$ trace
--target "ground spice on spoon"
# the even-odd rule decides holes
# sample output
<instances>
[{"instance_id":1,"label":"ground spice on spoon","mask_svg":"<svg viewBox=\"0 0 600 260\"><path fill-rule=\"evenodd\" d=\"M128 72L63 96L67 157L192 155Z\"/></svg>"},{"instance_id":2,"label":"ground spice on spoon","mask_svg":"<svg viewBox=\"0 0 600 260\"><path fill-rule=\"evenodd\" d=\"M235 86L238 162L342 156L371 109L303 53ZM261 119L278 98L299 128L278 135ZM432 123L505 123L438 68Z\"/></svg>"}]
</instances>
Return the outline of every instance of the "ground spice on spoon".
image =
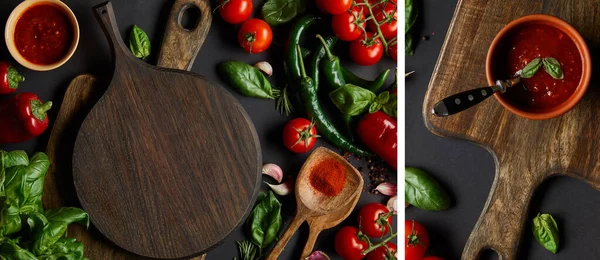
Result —
<instances>
[{"instance_id":1,"label":"ground spice on spoon","mask_svg":"<svg viewBox=\"0 0 600 260\"><path fill-rule=\"evenodd\" d=\"M337 160L329 158L327 158L317 164L313 167L309 177L310 185L315 189L324 194L328 196L335 196L339 194L343 189L345 183L346 177L346 170L343 164Z\"/></svg>"}]
</instances>

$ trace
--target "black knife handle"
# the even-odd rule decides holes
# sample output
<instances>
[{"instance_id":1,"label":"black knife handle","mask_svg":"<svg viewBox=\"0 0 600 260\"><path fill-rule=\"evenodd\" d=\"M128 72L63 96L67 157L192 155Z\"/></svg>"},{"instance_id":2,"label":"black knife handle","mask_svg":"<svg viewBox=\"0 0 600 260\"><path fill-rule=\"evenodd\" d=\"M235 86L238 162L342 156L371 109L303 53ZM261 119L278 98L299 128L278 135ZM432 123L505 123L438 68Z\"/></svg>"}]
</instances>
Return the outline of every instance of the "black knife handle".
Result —
<instances>
[{"instance_id":1,"label":"black knife handle","mask_svg":"<svg viewBox=\"0 0 600 260\"><path fill-rule=\"evenodd\" d=\"M439 102L433 107L432 112L434 115L443 117L455 114L465 110L481 102L494 94L494 87L488 86L489 87L484 87L470 90L463 92L455 94L444 99Z\"/></svg>"}]
</instances>

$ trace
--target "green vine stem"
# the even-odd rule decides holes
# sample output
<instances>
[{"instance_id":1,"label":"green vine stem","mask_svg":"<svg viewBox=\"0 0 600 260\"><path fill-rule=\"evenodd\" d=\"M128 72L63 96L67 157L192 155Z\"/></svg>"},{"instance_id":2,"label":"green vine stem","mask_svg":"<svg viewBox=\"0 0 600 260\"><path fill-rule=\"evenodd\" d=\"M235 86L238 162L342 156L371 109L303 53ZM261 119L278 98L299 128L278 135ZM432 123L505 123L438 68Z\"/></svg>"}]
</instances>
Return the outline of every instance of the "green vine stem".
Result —
<instances>
[{"instance_id":1,"label":"green vine stem","mask_svg":"<svg viewBox=\"0 0 600 260\"><path fill-rule=\"evenodd\" d=\"M388 46L393 44L397 42L397 36L393 38L388 42L384 37L381 30L380 26L394 18L394 16L398 10L395 8L393 12L388 15L382 8L382 12L385 18L381 20L383 21L378 22L375 18L373 11L373 7L380 5L392 4L397 5L391 1L393 0L382 0L375 4L370 4L368 0L364 0L362 3L358 3L354 2L355 6L366 6L369 12L369 16L364 21L372 20L376 27L377 31L374 35L372 40L366 37L366 28L361 28L365 37L364 41L368 44L375 38L379 38L384 48L385 54L389 56ZM359 20L358 19L357 15L353 12L351 12L355 19L355 20Z\"/></svg>"}]
</instances>

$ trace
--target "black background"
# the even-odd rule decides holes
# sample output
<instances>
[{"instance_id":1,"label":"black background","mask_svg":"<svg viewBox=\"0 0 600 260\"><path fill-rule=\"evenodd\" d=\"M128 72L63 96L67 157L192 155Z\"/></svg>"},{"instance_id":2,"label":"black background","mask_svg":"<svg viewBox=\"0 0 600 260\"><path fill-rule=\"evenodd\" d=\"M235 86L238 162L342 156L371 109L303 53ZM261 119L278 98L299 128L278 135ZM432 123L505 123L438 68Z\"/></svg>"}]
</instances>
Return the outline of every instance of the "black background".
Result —
<instances>
[{"instance_id":1,"label":"black background","mask_svg":"<svg viewBox=\"0 0 600 260\"><path fill-rule=\"evenodd\" d=\"M93 6L105 2L100 0L89 1L75 0L66 0L65 2L77 16L81 33L79 47L69 62L57 69L47 72L32 71L15 64L19 72L27 78L17 92L33 91L44 101L52 99L55 103L49 115L52 123L60 106L61 101L69 81L79 74L90 73L98 77L100 83L105 89L113 71L113 65L107 41L91 10ZM253 64L259 61L266 60L270 61L274 68L277 81L271 80L278 86L285 84L281 54L288 31L288 24L274 29L274 40L269 51L261 54L248 54L238 47L236 36L238 26L230 25L223 22L215 12L211 29L207 38L194 63L192 71L206 76L211 80L221 85L227 85L216 76L216 63L228 60L239 60ZM296 174L308 154L296 155L286 150L281 143L281 132L284 125L290 118L282 116L275 110L273 101L249 98L240 95L226 87L241 102L253 121L258 133L265 163L276 163L283 168L285 176ZM146 31L152 43L153 51L148 63L155 64L166 21L173 2L172 0L116 0L112 1L121 35L125 40L130 28L134 23ZM360 67L350 63L347 53L347 45L339 42L335 51L342 59L343 63L356 73L367 78L374 77L383 69L396 67L392 59L384 57L378 64L368 67ZM243 231L237 228L223 244L208 254L208 259L231 259L238 254L235 241L244 239ZM308 231L307 225L303 225L291 240L280 259L297 259L303 247ZM30 153L45 150L50 130L39 137L23 143L8 145L0 145L0 149L8 150L23 149ZM333 250L333 238L339 226L321 234L315 247L328 253L333 259L337 259ZM4 28L6 20L14 7L22 1L16 0L2 0L0 4L0 27ZM295 203L291 196L280 199L283 203L284 227L286 227L294 213ZM388 199L383 196L363 193L357 207L373 202L385 203ZM3 40L0 46L0 58L15 63L9 54ZM254 17L259 17L263 0L254 0ZM344 224L356 225L356 212L355 211ZM64 153L57 156L71 157L70 153ZM214 9L216 1L210 1ZM329 24L318 28L327 29ZM392 75L388 80L388 84L392 82ZM217 183L214 185L228 185L225 183ZM319 140L318 145L323 145L323 141ZM392 178L396 177L395 173L391 173ZM315 42L311 38L306 42ZM262 190L267 190L266 184ZM312 5L313 1L306 1Z\"/></svg>"},{"instance_id":2,"label":"black background","mask_svg":"<svg viewBox=\"0 0 600 260\"><path fill-rule=\"evenodd\" d=\"M423 223L428 230L431 240L427 255L436 255L449 259L459 259L468 237L480 214L488 195L494 176L495 167L493 158L486 150L476 145L462 141L444 139L432 134L425 128L421 114L424 96L456 5L457 0L421 0L422 6L417 26L416 36L419 40L415 55L406 59L406 70L417 72L406 79L406 165L423 168L436 177L451 195L453 202L451 209L441 212L427 212L411 207L406 210L407 219L414 219ZM520 247L518 259L600 259L600 249L597 244L600 227L598 219L600 215L600 193L580 181L565 177L555 177L542 184L535 193L529 209L528 221ZM560 245L558 253L554 255L540 246L533 237L531 230L531 220L538 211L552 214L559 225ZM491 252L486 252L486 258L496 258ZM481 105L497 101L490 99L485 101ZM485 83L485 78L473 80ZM429 40L422 40L422 36L427 36Z\"/></svg>"}]
</instances>

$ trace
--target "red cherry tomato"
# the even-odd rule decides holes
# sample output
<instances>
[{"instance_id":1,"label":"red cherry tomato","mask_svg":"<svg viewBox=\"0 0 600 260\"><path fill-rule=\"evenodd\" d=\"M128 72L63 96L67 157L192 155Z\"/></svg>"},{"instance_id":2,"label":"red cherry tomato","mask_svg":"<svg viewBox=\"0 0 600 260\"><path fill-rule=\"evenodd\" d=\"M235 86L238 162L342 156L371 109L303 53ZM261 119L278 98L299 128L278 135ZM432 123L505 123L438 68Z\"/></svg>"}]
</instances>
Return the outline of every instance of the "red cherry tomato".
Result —
<instances>
[{"instance_id":1,"label":"red cherry tomato","mask_svg":"<svg viewBox=\"0 0 600 260\"><path fill-rule=\"evenodd\" d=\"M382 260L397 259L398 257L398 252L396 244L390 242L386 242L387 249L383 246L379 247L367 254L367 260Z\"/></svg>"},{"instance_id":2,"label":"red cherry tomato","mask_svg":"<svg viewBox=\"0 0 600 260\"><path fill-rule=\"evenodd\" d=\"M362 251L366 250L369 246L367 241L360 240L357 235L359 231L356 227L350 226L345 226L340 229L336 234L334 241L335 250L337 254L345 260L359 260L364 258L364 255L362 255Z\"/></svg>"},{"instance_id":3,"label":"red cherry tomato","mask_svg":"<svg viewBox=\"0 0 600 260\"><path fill-rule=\"evenodd\" d=\"M251 17L253 7L252 0L218 0L219 4L217 8L220 14L224 21L231 24L238 24L246 20Z\"/></svg>"},{"instance_id":4,"label":"red cherry tomato","mask_svg":"<svg viewBox=\"0 0 600 260\"><path fill-rule=\"evenodd\" d=\"M421 260L444 260L443 258L436 256L428 256L426 257L425 257Z\"/></svg>"},{"instance_id":5,"label":"red cherry tomato","mask_svg":"<svg viewBox=\"0 0 600 260\"><path fill-rule=\"evenodd\" d=\"M291 151L297 153L302 153L310 151L314 146L316 142L317 134L316 128L314 126L309 120L302 118L297 118L289 121L285 126L283 132L283 141L285 146Z\"/></svg>"},{"instance_id":6,"label":"red cherry tomato","mask_svg":"<svg viewBox=\"0 0 600 260\"><path fill-rule=\"evenodd\" d=\"M429 245L429 239L428 234L425 228L419 223L413 220L405 220L405 260L421 260L425 253Z\"/></svg>"},{"instance_id":7,"label":"red cherry tomato","mask_svg":"<svg viewBox=\"0 0 600 260\"><path fill-rule=\"evenodd\" d=\"M397 42L395 42L393 43L388 45L388 53L392 59L397 60L397 53L398 51Z\"/></svg>"},{"instance_id":8,"label":"red cherry tomato","mask_svg":"<svg viewBox=\"0 0 600 260\"><path fill-rule=\"evenodd\" d=\"M250 53L259 53L265 51L271 44L273 35L270 26L264 21L260 19L250 19L244 22L238 32L238 41L241 47L246 51Z\"/></svg>"},{"instance_id":9,"label":"red cherry tomato","mask_svg":"<svg viewBox=\"0 0 600 260\"><path fill-rule=\"evenodd\" d=\"M316 0L317 7L322 11L333 15L341 14L347 11L352 5L352 0Z\"/></svg>"},{"instance_id":10,"label":"red cherry tomato","mask_svg":"<svg viewBox=\"0 0 600 260\"><path fill-rule=\"evenodd\" d=\"M347 41L351 41L355 40L360 37L365 27L365 16L363 12L361 12L362 9L358 7L353 7L348 11L338 15L334 15L332 19L332 28L335 34L340 40Z\"/></svg>"},{"instance_id":11,"label":"red cherry tomato","mask_svg":"<svg viewBox=\"0 0 600 260\"><path fill-rule=\"evenodd\" d=\"M380 203L370 203L361 208L358 214L359 225L361 229L364 234L370 237L377 238L381 237L389 232L389 227L393 225L392 220L392 214L389 214L389 210L388 207ZM388 215L387 219L389 226L386 225L384 219L380 219L386 216L383 215Z\"/></svg>"},{"instance_id":12,"label":"red cherry tomato","mask_svg":"<svg viewBox=\"0 0 600 260\"><path fill-rule=\"evenodd\" d=\"M386 3L381 6L377 6L373 11L374 17L378 23L382 23L380 27L381 32L385 39L391 39L397 36L398 25L397 24L397 9L395 4ZM373 20L369 20L368 27L371 32L377 32L376 26Z\"/></svg>"},{"instance_id":13,"label":"red cherry tomato","mask_svg":"<svg viewBox=\"0 0 600 260\"><path fill-rule=\"evenodd\" d=\"M383 54L383 46L379 38L373 38L373 33L367 32L366 34L351 42L349 47L351 59L357 64L364 66L369 66L374 64L378 62L381 58Z\"/></svg>"}]
</instances>

